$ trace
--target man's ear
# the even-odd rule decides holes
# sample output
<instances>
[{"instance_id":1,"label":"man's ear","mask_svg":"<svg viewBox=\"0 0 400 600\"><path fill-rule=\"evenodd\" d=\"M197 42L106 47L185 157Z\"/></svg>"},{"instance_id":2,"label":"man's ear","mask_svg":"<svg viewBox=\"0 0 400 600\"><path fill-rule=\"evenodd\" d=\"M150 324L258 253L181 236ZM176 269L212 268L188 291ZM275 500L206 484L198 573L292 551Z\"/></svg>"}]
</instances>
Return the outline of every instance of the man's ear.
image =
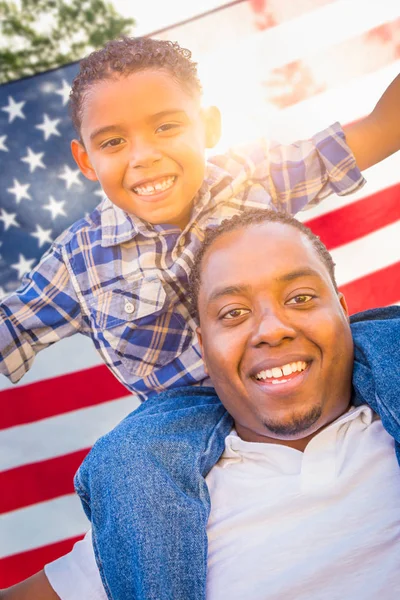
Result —
<instances>
[{"instance_id":1,"label":"man's ear","mask_svg":"<svg viewBox=\"0 0 400 600\"><path fill-rule=\"evenodd\" d=\"M340 304L345 315L348 320L349 320L349 312L346 300L344 296L340 291L338 294Z\"/></svg>"},{"instance_id":2,"label":"man's ear","mask_svg":"<svg viewBox=\"0 0 400 600\"><path fill-rule=\"evenodd\" d=\"M203 341L200 327L197 327L196 330L198 340L204 364L205 373L208 375L209 375L205 361L204 356L204 352Z\"/></svg>"},{"instance_id":3,"label":"man's ear","mask_svg":"<svg viewBox=\"0 0 400 600\"><path fill-rule=\"evenodd\" d=\"M74 159L83 175L88 179L92 181L97 181L98 178L94 169L91 164L89 157L85 148L81 142L75 139L71 143L71 152Z\"/></svg>"},{"instance_id":4,"label":"man's ear","mask_svg":"<svg viewBox=\"0 0 400 600\"><path fill-rule=\"evenodd\" d=\"M221 135L221 115L219 110L216 106L212 106L202 110L202 116L204 124L205 130L205 140L206 148L212 148L219 142Z\"/></svg>"}]
</instances>

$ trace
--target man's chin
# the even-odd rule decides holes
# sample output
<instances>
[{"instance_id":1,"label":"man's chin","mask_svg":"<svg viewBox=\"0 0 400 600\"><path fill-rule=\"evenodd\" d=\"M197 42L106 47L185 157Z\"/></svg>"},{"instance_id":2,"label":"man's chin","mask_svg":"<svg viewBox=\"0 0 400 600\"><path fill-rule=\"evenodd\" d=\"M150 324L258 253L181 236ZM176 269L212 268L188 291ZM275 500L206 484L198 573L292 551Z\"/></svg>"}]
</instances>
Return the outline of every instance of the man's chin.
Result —
<instances>
[{"instance_id":1,"label":"man's chin","mask_svg":"<svg viewBox=\"0 0 400 600\"><path fill-rule=\"evenodd\" d=\"M315 432L318 427L318 423L322 415L322 407L319 405L311 407L308 411L292 411L291 414L281 418L263 418L262 420L265 430L265 434L278 439L286 440L294 440L306 437Z\"/></svg>"}]
</instances>

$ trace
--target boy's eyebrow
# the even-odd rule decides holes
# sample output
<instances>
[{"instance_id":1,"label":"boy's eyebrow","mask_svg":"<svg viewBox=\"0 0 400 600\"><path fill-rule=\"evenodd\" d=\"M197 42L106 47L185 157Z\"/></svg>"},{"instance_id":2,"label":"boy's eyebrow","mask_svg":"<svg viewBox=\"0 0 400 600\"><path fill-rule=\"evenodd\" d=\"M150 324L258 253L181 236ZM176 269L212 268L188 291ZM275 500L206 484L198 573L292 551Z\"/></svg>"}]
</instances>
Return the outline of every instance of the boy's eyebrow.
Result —
<instances>
[{"instance_id":1,"label":"boy's eyebrow","mask_svg":"<svg viewBox=\"0 0 400 600\"><path fill-rule=\"evenodd\" d=\"M169 109L161 111L150 116L149 119L151 121L155 121L159 119L167 116L176 115L187 116L187 115L186 111L176 108L178 109Z\"/></svg>"},{"instance_id":2,"label":"boy's eyebrow","mask_svg":"<svg viewBox=\"0 0 400 600\"><path fill-rule=\"evenodd\" d=\"M95 129L90 135L90 140L94 140L97 136L118 131L119 133L123 129L122 125L115 124ZM155 121L166 116L176 115L187 116L187 114L184 110L180 109L169 109L167 110L161 111L149 117L149 121Z\"/></svg>"},{"instance_id":3,"label":"boy's eyebrow","mask_svg":"<svg viewBox=\"0 0 400 600\"><path fill-rule=\"evenodd\" d=\"M97 129L93 131L90 135L90 140L94 139L101 134L116 132L117 131L119 132L124 128L120 125L115 124L113 125L105 126Z\"/></svg>"},{"instance_id":4,"label":"boy's eyebrow","mask_svg":"<svg viewBox=\"0 0 400 600\"><path fill-rule=\"evenodd\" d=\"M217 287L210 295L208 299L208 303L211 303L222 297L229 295L242 294L248 292L252 286L246 285L230 285L223 287ZM315 270L309 267L305 267L286 273L281 276L274 278L274 282L288 282L302 277L311 276L321 279L321 275Z\"/></svg>"}]
</instances>

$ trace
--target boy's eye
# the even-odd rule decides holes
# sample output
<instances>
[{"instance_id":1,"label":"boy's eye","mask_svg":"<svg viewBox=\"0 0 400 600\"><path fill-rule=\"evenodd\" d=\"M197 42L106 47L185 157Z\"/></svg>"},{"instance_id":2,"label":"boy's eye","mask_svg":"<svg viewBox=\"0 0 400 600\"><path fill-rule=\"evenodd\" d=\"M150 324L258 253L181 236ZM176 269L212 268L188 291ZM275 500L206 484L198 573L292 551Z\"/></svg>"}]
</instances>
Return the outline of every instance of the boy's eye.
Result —
<instances>
[{"instance_id":1,"label":"boy's eye","mask_svg":"<svg viewBox=\"0 0 400 600\"><path fill-rule=\"evenodd\" d=\"M299 294L290 299L287 303L289 305L304 304L308 302L314 298L314 296L309 294Z\"/></svg>"},{"instance_id":2,"label":"boy's eye","mask_svg":"<svg viewBox=\"0 0 400 600\"><path fill-rule=\"evenodd\" d=\"M250 312L250 310L245 308L236 308L230 310L222 315L222 319L228 320L232 320L237 319L241 317Z\"/></svg>"},{"instance_id":3,"label":"boy's eye","mask_svg":"<svg viewBox=\"0 0 400 600\"><path fill-rule=\"evenodd\" d=\"M120 145L124 142L124 139L122 138L113 138L101 144L101 148L103 149L109 147L116 147Z\"/></svg>"},{"instance_id":4,"label":"boy's eye","mask_svg":"<svg viewBox=\"0 0 400 600\"><path fill-rule=\"evenodd\" d=\"M156 133L160 133L172 130L180 127L180 124L176 123L166 123L161 125L156 129Z\"/></svg>"}]
</instances>

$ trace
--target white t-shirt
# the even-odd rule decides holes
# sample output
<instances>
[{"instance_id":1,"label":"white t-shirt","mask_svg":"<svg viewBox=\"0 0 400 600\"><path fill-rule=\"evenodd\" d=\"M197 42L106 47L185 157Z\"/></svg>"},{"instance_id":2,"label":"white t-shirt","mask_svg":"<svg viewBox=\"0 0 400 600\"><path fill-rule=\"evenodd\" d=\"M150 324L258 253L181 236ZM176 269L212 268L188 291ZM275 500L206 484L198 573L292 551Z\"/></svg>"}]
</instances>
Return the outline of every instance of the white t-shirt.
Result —
<instances>
[{"instance_id":1,"label":"white t-shirt","mask_svg":"<svg viewBox=\"0 0 400 600\"><path fill-rule=\"evenodd\" d=\"M223 456L207 477L212 509L207 529L209 542L207 588L207 600L242 600L247 597L253 600L341 600L351 598L366 600L398 600L400 596L400 473L394 450L394 441L368 406L352 409L314 437L303 453L282 445L243 442L234 431L227 438ZM107 600L95 561L89 532L83 541L77 543L70 554L46 566L45 571L52 586L62 600Z\"/></svg>"}]
</instances>

